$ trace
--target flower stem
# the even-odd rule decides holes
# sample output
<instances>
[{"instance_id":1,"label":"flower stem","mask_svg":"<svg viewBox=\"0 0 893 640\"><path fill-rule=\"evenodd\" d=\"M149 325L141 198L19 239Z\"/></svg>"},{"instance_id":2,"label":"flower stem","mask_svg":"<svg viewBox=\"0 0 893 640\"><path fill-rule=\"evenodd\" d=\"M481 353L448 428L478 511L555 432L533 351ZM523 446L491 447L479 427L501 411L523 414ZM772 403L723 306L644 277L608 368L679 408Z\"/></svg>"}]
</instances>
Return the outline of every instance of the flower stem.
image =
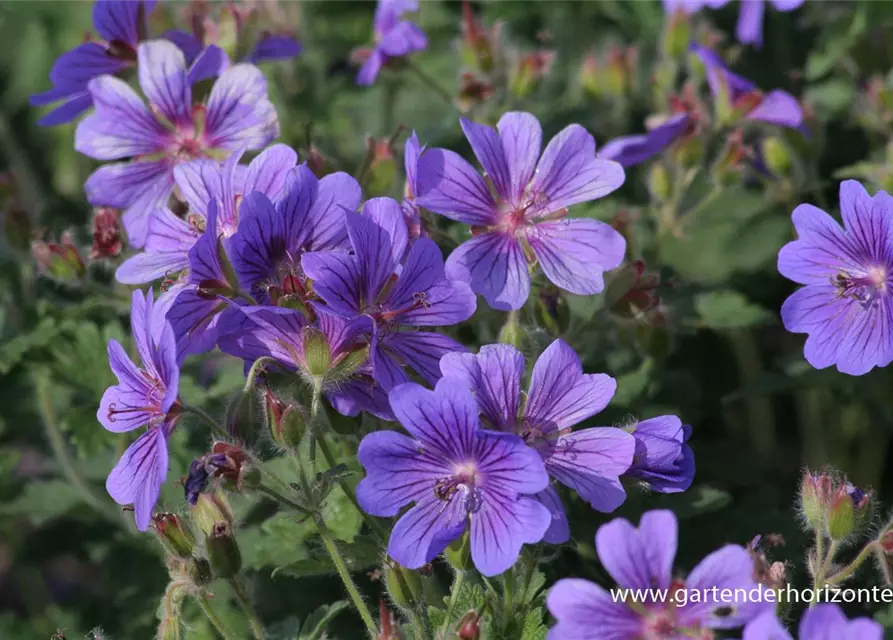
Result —
<instances>
[{"instance_id":1,"label":"flower stem","mask_svg":"<svg viewBox=\"0 0 893 640\"><path fill-rule=\"evenodd\" d=\"M378 634L377 626L371 613L362 598L337 547L334 538L321 518L317 518L316 523L320 536L345 587L353 603L364 623L371 638L375 638Z\"/></svg>"},{"instance_id":2,"label":"flower stem","mask_svg":"<svg viewBox=\"0 0 893 640\"><path fill-rule=\"evenodd\" d=\"M450 599L441 630L441 635L445 638L450 626L450 624L453 612L458 599L458 595L462 588L465 575L465 571L457 570L456 573L455 579L452 586L452 590L450 595Z\"/></svg>"},{"instance_id":3,"label":"flower stem","mask_svg":"<svg viewBox=\"0 0 893 640\"><path fill-rule=\"evenodd\" d=\"M278 364L277 360L268 356L263 356L255 360L248 372L242 394L245 395L249 393L253 388L255 379L263 370L267 364Z\"/></svg>"},{"instance_id":4,"label":"flower stem","mask_svg":"<svg viewBox=\"0 0 893 640\"><path fill-rule=\"evenodd\" d=\"M211 607L207 596L200 596L195 598L205 615L218 634L225 640L237 640L237 638L226 626L216 613Z\"/></svg>"},{"instance_id":5,"label":"flower stem","mask_svg":"<svg viewBox=\"0 0 893 640\"><path fill-rule=\"evenodd\" d=\"M258 490L273 499L305 515L312 515L312 512L303 506L284 496L276 490L265 485L261 485Z\"/></svg>"},{"instance_id":6,"label":"flower stem","mask_svg":"<svg viewBox=\"0 0 893 640\"><path fill-rule=\"evenodd\" d=\"M877 541L873 541L865 546L853 561L847 566L834 575L829 577L824 581L828 584L838 584L849 578L875 550L879 548Z\"/></svg>"},{"instance_id":7,"label":"flower stem","mask_svg":"<svg viewBox=\"0 0 893 640\"><path fill-rule=\"evenodd\" d=\"M513 590L514 572L511 566L503 575L504 597L504 611L503 628L505 629L511 619L511 615L513 604Z\"/></svg>"},{"instance_id":8,"label":"flower stem","mask_svg":"<svg viewBox=\"0 0 893 640\"><path fill-rule=\"evenodd\" d=\"M457 110L457 107L451 94L433 78L424 71L408 58L403 58L407 68L411 70L421 81L431 89L451 107Z\"/></svg>"},{"instance_id":9,"label":"flower stem","mask_svg":"<svg viewBox=\"0 0 893 640\"><path fill-rule=\"evenodd\" d=\"M257 640L264 640L266 634L263 625L258 617L252 602L243 583L237 578L230 578L229 583L241 607L247 618L253 634Z\"/></svg>"},{"instance_id":10,"label":"flower stem","mask_svg":"<svg viewBox=\"0 0 893 640\"><path fill-rule=\"evenodd\" d=\"M189 405L181 405L181 411L184 413L188 413L198 417L210 427L213 435L224 440L228 440L230 438L230 434L221 425L205 412L197 407Z\"/></svg>"}]
</instances>

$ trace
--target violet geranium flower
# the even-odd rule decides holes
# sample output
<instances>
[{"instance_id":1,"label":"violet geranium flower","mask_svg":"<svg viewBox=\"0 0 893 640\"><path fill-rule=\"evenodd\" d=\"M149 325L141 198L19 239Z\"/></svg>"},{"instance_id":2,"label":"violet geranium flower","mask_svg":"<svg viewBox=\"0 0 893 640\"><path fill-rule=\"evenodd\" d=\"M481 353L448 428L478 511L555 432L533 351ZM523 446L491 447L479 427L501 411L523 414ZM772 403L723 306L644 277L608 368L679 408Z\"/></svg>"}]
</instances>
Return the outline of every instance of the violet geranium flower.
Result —
<instances>
[{"instance_id":1,"label":"violet geranium flower","mask_svg":"<svg viewBox=\"0 0 893 640\"><path fill-rule=\"evenodd\" d=\"M736 39L743 44L752 44L759 49L763 43L763 25L766 0L742 0L736 30ZM669 13L680 10L688 14L694 13L704 7L719 8L727 4L730 0L663 0L664 9ZM789 12L799 8L806 0L768 0L777 11Z\"/></svg>"},{"instance_id":2,"label":"violet geranium flower","mask_svg":"<svg viewBox=\"0 0 893 640\"><path fill-rule=\"evenodd\" d=\"M606 223L590 219L565 219L569 206L599 198L617 189L624 181L624 171L618 163L597 157L594 138L580 125L572 124L556 134L540 157L542 131L538 120L530 113L512 112L501 117L496 130L461 118L460 123L487 177L486 181L459 154L443 149L431 149L422 154L418 166L419 205L454 220L472 225L473 238L457 247L447 259L446 271L451 279L469 282L473 291L482 294L492 308L504 310L520 308L528 298L530 285L527 261L537 259L549 281L572 293L590 295L604 289L603 272L620 266L625 252L625 239ZM496 196L492 194L488 182L492 183Z\"/></svg>"},{"instance_id":3,"label":"violet geranium flower","mask_svg":"<svg viewBox=\"0 0 893 640\"><path fill-rule=\"evenodd\" d=\"M166 204L174 185L174 169L178 164L206 156L213 150L259 149L278 136L279 128L275 109L267 97L266 81L258 68L244 64L233 66L221 74L211 90L206 106L193 107L191 87L207 56L202 56L188 70L182 52L171 42L160 40L140 44L138 50L138 69L140 85L149 102L148 108L127 84L112 76L104 75L90 81L88 87L96 108L94 113L80 123L75 134L75 147L81 153L99 160L131 160L102 166L89 177L85 187L90 204L126 209L123 219L131 244L140 247L145 243L150 213Z\"/></svg>"},{"instance_id":4,"label":"violet geranium flower","mask_svg":"<svg viewBox=\"0 0 893 640\"><path fill-rule=\"evenodd\" d=\"M869 618L857 618L849 621L838 605L830 603L820 603L806 611L800 621L797 637L801 640L882 640L884 636L883 627L880 623ZM743 640L793 640L792 636L772 612L766 612L749 623L744 630Z\"/></svg>"},{"instance_id":5,"label":"violet geranium flower","mask_svg":"<svg viewBox=\"0 0 893 640\"><path fill-rule=\"evenodd\" d=\"M167 439L174 427L179 414L176 408L178 393L179 373L175 342L172 330L153 302L152 291L145 295L137 289L132 296L131 321L132 333L143 367L135 365L117 340L111 339L108 346L110 365L119 382L104 392L96 417L105 429L116 433L127 432L146 426L147 430L129 446L108 477L106 487L112 498L121 505L133 505L136 523L140 530L146 530L168 469Z\"/></svg>"},{"instance_id":6,"label":"violet geranium flower","mask_svg":"<svg viewBox=\"0 0 893 640\"><path fill-rule=\"evenodd\" d=\"M307 290L301 259L306 252L325 251L344 247L347 243L347 234L344 222L344 211L355 212L361 201L361 187L354 178L343 172L332 173L319 180L306 165L301 165L288 172L282 199L275 205L261 193L248 194L242 206L239 229L232 239L232 261L242 289L252 294L260 304L284 304L290 300L303 303Z\"/></svg>"},{"instance_id":7,"label":"violet geranium flower","mask_svg":"<svg viewBox=\"0 0 893 640\"><path fill-rule=\"evenodd\" d=\"M695 472L694 454L687 442L691 434L691 426L683 424L677 416L665 415L637 422L629 428L635 440L635 452L632 464L624 475L636 479L653 491L660 493L674 493L687 490L691 485Z\"/></svg>"},{"instance_id":8,"label":"violet geranium flower","mask_svg":"<svg viewBox=\"0 0 893 640\"><path fill-rule=\"evenodd\" d=\"M347 320L318 307L314 308L316 320L311 325L301 312L287 308L257 306L240 308L243 316L236 330L222 328L218 346L224 352L244 359L247 365L262 357L273 357L287 369L297 372L312 386L318 385L333 407L342 415L355 416L364 410L382 419L393 420L386 391L374 381L368 358L368 337L372 329L372 321L366 315ZM316 359L312 362L308 361L308 345ZM324 363L320 362L321 354L326 354ZM324 364L324 371L316 370Z\"/></svg>"},{"instance_id":9,"label":"violet geranium flower","mask_svg":"<svg viewBox=\"0 0 893 640\"><path fill-rule=\"evenodd\" d=\"M717 594L726 589L762 589L755 580L753 560L747 550L739 545L728 545L708 555L683 579L675 577L673 565L677 548L678 524L672 511L654 510L643 514L638 529L625 519L618 518L600 527L595 538L596 550L604 568L621 589L639 590L645 598L633 604L588 580L572 578L559 580L547 595L547 607L558 623L549 631L548 640L620 640L692 638L713 637L703 633L712 629L729 629L741 626L774 605L752 600L731 605ZM696 589L699 596L683 603L679 598L671 599L680 588L692 594ZM660 589L663 596L649 600L646 594Z\"/></svg>"},{"instance_id":10,"label":"violet geranium flower","mask_svg":"<svg viewBox=\"0 0 893 640\"><path fill-rule=\"evenodd\" d=\"M387 550L390 557L408 568L417 568L429 562L468 529L470 533L471 558L478 571L487 577L501 574L516 562L522 546L540 541L550 522L550 513L540 503L525 494L535 494L547 487L548 477L540 457L517 437L480 429L477 404L467 386L460 381L443 378L431 392L412 382L394 388L389 395L392 410L410 436L392 431L379 431L367 435L360 444L358 458L368 474L357 486L357 498L363 509L374 516L394 517L407 505L414 503L402 516L393 528Z\"/></svg>"},{"instance_id":11,"label":"violet geranium flower","mask_svg":"<svg viewBox=\"0 0 893 640\"><path fill-rule=\"evenodd\" d=\"M356 83L366 86L373 84L380 70L392 59L402 57L427 48L427 39L423 31L413 22L402 19L404 13L418 10L418 0L378 0L374 19L375 45L371 50L361 50L362 54L367 56L358 73Z\"/></svg>"},{"instance_id":12,"label":"violet geranium flower","mask_svg":"<svg viewBox=\"0 0 893 640\"><path fill-rule=\"evenodd\" d=\"M410 239L412 241L421 236L426 235L423 227L419 209L415 202L415 198L418 194L418 187L417 170L419 159L425 148L420 143L414 130L406 142L404 150L404 164L405 178L404 197L402 203L403 211L407 226Z\"/></svg>"},{"instance_id":13,"label":"violet geranium flower","mask_svg":"<svg viewBox=\"0 0 893 640\"><path fill-rule=\"evenodd\" d=\"M791 216L799 238L785 245L778 254L778 269L783 276L805 286L794 293L782 304L781 315L787 331L808 334L804 351L805 359L818 370L834 364L840 372L860 376L876 366L885 367L893 360L893 299L890 294L893 287L893 198L883 190L871 197L858 182L849 179L840 185L840 204L843 228L825 212L809 204L798 205Z\"/></svg>"},{"instance_id":14,"label":"violet geranium flower","mask_svg":"<svg viewBox=\"0 0 893 640\"><path fill-rule=\"evenodd\" d=\"M573 489L594 508L603 512L613 511L625 501L626 493L618 477L629 469L636 445L635 439L625 430L607 427L595 427L572 432L572 427L601 411L608 404L616 388L614 379L604 374L584 374L578 355L564 342L556 339L543 353L534 365L526 402L522 405L521 381L524 369L524 356L511 345L483 345L478 355L458 353L447 354L441 360L440 367L445 378L457 378L473 391L486 424L494 430L516 434L542 458L549 474L559 482ZM569 532L563 507L555 489L550 486L536 497L551 510L553 522L544 538L547 543L567 542Z\"/></svg>"},{"instance_id":15,"label":"violet geranium flower","mask_svg":"<svg viewBox=\"0 0 893 640\"><path fill-rule=\"evenodd\" d=\"M98 0L93 6L93 24L102 41L89 41L60 56L50 72L50 79L54 86L52 90L31 96L30 105L38 106L65 101L43 117L37 122L41 126L53 126L69 122L88 109L94 103L88 88L90 79L107 74L117 74L136 65L138 44L145 36L145 26L146 18L156 4L155 0Z\"/></svg>"},{"instance_id":16,"label":"violet geranium flower","mask_svg":"<svg viewBox=\"0 0 893 640\"><path fill-rule=\"evenodd\" d=\"M690 49L700 60L704 66L707 80L710 90L724 108L746 120L766 123L791 128L799 128L803 123L803 110L796 98L783 90L774 90L764 94L749 80L731 72L716 52L703 46L692 44Z\"/></svg>"},{"instance_id":17,"label":"violet geranium flower","mask_svg":"<svg viewBox=\"0 0 893 640\"><path fill-rule=\"evenodd\" d=\"M402 365L408 365L432 385L440 376L439 360L445 353L466 350L460 343L445 335L426 331L400 331L401 327L411 328L454 325L473 316L476 304L475 296L464 282L450 281L444 272L442 255L438 246L429 238L418 238L408 250L408 232L400 205L391 198L374 198L366 202L361 215L345 211L343 217L353 254L342 251L321 251L305 253L301 262L304 273L313 280L313 290L333 312L348 318L366 314L374 321L370 355L375 379L387 390L410 380Z\"/></svg>"},{"instance_id":18,"label":"violet geranium flower","mask_svg":"<svg viewBox=\"0 0 893 640\"><path fill-rule=\"evenodd\" d=\"M674 143L688 133L692 127L691 115L685 113L679 113L669 117L644 135L623 136L613 139L604 146L599 153L600 158L612 160L627 168L640 164L662 153Z\"/></svg>"},{"instance_id":19,"label":"violet geranium flower","mask_svg":"<svg viewBox=\"0 0 893 640\"><path fill-rule=\"evenodd\" d=\"M185 219L179 217L167 207L156 209L150 216L144 251L128 258L116 271L116 279L125 284L145 284L162 277L174 276L188 267L188 252L200 236L206 224L208 203L215 198L218 204L218 227L223 236L230 237L235 233L239 223L238 204L244 194L259 191L275 203L283 196L287 173L296 166L297 153L285 144L276 144L263 151L246 166L238 164L242 155L241 151L235 151L224 164L207 158L178 165L174 170L174 182L190 208Z\"/></svg>"}]
</instances>

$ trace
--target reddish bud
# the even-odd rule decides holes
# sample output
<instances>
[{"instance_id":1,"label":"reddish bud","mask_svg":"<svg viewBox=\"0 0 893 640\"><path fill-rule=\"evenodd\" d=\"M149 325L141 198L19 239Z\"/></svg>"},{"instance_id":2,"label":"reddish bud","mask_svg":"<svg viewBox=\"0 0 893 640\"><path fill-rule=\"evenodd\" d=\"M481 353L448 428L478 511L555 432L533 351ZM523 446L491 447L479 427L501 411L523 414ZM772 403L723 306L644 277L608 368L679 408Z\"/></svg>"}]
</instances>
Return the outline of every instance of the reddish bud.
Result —
<instances>
[{"instance_id":1,"label":"reddish bud","mask_svg":"<svg viewBox=\"0 0 893 640\"><path fill-rule=\"evenodd\" d=\"M119 219L119 210L111 208L100 208L95 211L93 222L93 244L89 256L91 260L114 257L120 254L122 248L121 235L121 229Z\"/></svg>"}]
</instances>

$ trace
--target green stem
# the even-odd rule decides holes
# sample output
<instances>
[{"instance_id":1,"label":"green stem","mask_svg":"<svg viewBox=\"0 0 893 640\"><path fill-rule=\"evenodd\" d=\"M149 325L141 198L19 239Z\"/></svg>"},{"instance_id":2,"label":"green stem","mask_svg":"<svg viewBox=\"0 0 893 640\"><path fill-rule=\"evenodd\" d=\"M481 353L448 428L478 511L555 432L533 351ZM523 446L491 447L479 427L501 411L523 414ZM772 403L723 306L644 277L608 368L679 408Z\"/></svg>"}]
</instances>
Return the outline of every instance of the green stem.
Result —
<instances>
[{"instance_id":1,"label":"green stem","mask_svg":"<svg viewBox=\"0 0 893 640\"><path fill-rule=\"evenodd\" d=\"M873 541L865 546L853 561L846 567L834 575L829 577L824 581L828 584L838 584L849 578L873 552L880 548L880 546L877 541Z\"/></svg>"},{"instance_id":2,"label":"green stem","mask_svg":"<svg viewBox=\"0 0 893 640\"><path fill-rule=\"evenodd\" d=\"M206 596L200 596L195 599L207 618L219 635L226 640L237 640L237 637L230 631L212 608Z\"/></svg>"},{"instance_id":3,"label":"green stem","mask_svg":"<svg viewBox=\"0 0 893 640\"><path fill-rule=\"evenodd\" d=\"M465 571L457 570L454 582L453 583L447 610L441 630L441 635L445 638L450 626L453 611L457 602L459 593L462 587L465 575Z\"/></svg>"},{"instance_id":4,"label":"green stem","mask_svg":"<svg viewBox=\"0 0 893 640\"><path fill-rule=\"evenodd\" d=\"M371 613L362 598L339 551L332 535L325 524L321 519L317 519L316 523L320 536L345 587L353 603L364 623L371 638L376 638L378 634L377 626Z\"/></svg>"},{"instance_id":5,"label":"green stem","mask_svg":"<svg viewBox=\"0 0 893 640\"><path fill-rule=\"evenodd\" d=\"M248 593L243 583L238 578L231 578L228 582L233 590L234 594L247 618L253 634L257 640L264 640L265 636L265 630L258 616Z\"/></svg>"},{"instance_id":6,"label":"green stem","mask_svg":"<svg viewBox=\"0 0 893 640\"><path fill-rule=\"evenodd\" d=\"M513 604L513 587L514 573L511 567L503 574L503 582L504 592L503 596L504 600L504 611L503 628L505 629L511 619L511 615Z\"/></svg>"},{"instance_id":7,"label":"green stem","mask_svg":"<svg viewBox=\"0 0 893 640\"><path fill-rule=\"evenodd\" d=\"M242 394L245 395L251 392L253 388L255 379L258 374L262 372L263 368L268 364L276 364L279 362L274 358L266 356L263 356L254 361L247 375Z\"/></svg>"},{"instance_id":8,"label":"green stem","mask_svg":"<svg viewBox=\"0 0 893 640\"><path fill-rule=\"evenodd\" d=\"M264 485L260 485L257 490L261 492L275 500L305 515L312 515L312 511L292 500L284 496L276 490Z\"/></svg>"},{"instance_id":9,"label":"green stem","mask_svg":"<svg viewBox=\"0 0 893 640\"><path fill-rule=\"evenodd\" d=\"M212 434L216 437L226 440L230 438L230 434L216 421L204 411L196 407L188 405L181 405L181 411L184 413L188 413L197 416L211 428Z\"/></svg>"},{"instance_id":10,"label":"green stem","mask_svg":"<svg viewBox=\"0 0 893 640\"><path fill-rule=\"evenodd\" d=\"M824 551L824 534L821 530L816 530L816 555L815 560L816 566L813 584L813 588L815 596L810 603L810 609L818 603L819 595L825 583L825 577L824 573L828 562L828 558L835 547L834 541L829 546L827 556Z\"/></svg>"},{"instance_id":11,"label":"green stem","mask_svg":"<svg viewBox=\"0 0 893 640\"><path fill-rule=\"evenodd\" d=\"M53 405L49 378L45 371L33 374L33 381L39 414L45 430L45 434L55 458L59 465L63 475L68 482L79 491L84 501L105 518L118 524L123 524L125 528L129 530L129 518L121 511L115 509L80 476L65 437L62 432Z\"/></svg>"},{"instance_id":12,"label":"green stem","mask_svg":"<svg viewBox=\"0 0 893 640\"><path fill-rule=\"evenodd\" d=\"M457 107L452 95L445 89L433 78L424 71L408 58L404 58L405 63L407 68L411 70L421 81L431 89L451 107L460 111Z\"/></svg>"}]
</instances>

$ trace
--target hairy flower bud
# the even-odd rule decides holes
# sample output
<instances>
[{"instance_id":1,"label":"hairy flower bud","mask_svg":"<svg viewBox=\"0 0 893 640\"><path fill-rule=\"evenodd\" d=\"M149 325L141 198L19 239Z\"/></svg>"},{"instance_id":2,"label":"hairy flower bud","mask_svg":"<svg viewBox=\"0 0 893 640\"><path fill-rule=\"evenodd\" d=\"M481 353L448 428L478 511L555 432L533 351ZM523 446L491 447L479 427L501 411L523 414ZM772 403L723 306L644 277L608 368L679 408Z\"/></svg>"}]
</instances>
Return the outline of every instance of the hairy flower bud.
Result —
<instances>
[{"instance_id":1,"label":"hairy flower bud","mask_svg":"<svg viewBox=\"0 0 893 640\"><path fill-rule=\"evenodd\" d=\"M481 617L477 612L472 610L466 613L458 622L456 626L458 638L461 640L479 640L481 637Z\"/></svg>"},{"instance_id":2,"label":"hairy flower bud","mask_svg":"<svg viewBox=\"0 0 893 640\"><path fill-rule=\"evenodd\" d=\"M215 575L222 578L227 579L234 577L240 571L242 562L240 551L232 532L230 524L224 520L214 524L206 539L206 547L209 561Z\"/></svg>"},{"instance_id":3,"label":"hairy flower bud","mask_svg":"<svg viewBox=\"0 0 893 640\"><path fill-rule=\"evenodd\" d=\"M778 137L773 136L763 140L761 146L762 156L766 166L774 176L785 176L789 174L793 164L793 160L791 152L785 143Z\"/></svg>"},{"instance_id":4,"label":"hairy flower bud","mask_svg":"<svg viewBox=\"0 0 893 640\"><path fill-rule=\"evenodd\" d=\"M36 242L32 244L32 254L37 263L38 271L42 274L61 281L72 281L80 279L86 273L86 266L79 250L74 244L70 233L66 232L58 243L52 242Z\"/></svg>"},{"instance_id":5,"label":"hairy flower bud","mask_svg":"<svg viewBox=\"0 0 893 640\"><path fill-rule=\"evenodd\" d=\"M188 568L188 573L194 585L201 587L209 585L213 578L213 572L210 564L207 559L199 557L195 557L191 559Z\"/></svg>"},{"instance_id":6,"label":"hairy flower bud","mask_svg":"<svg viewBox=\"0 0 893 640\"><path fill-rule=\"evenodd\" d=\"M233 524L234 519L232 510L226 498L222 492L218 491L212 491L208 493L203 493L199 495L195 504L192 509L192 516L195 522L203 533L208 535L213 528L215 523L223 521Z\"/></svg>"},{"instance_id":7,"label":"hairy flower bud","mask_svg":"<svg viewBox=\"0 0 893 640\"><path fill-rule=\"evenodd\" d=\"M661 45L663 55L672 58L681 58L688 52L691 39L690 19L686 12L681 8L677 8L668 18L665 24Z\"/></svg>"},{"instance_id":8,"label":"hairy flower bud","mask_svg":"<svg viewBox=\"0 0 893 640\"><path fill-rule=\"evenodd\" d=\"M422 586L418 572L407 569L393 561L388 561L385 565L384 569L385 585L393 603L404 609L414 609L418 604L415 594L421 593Z\"/></svg>"},{"instance_id":9,"label":"hairy flower bud","mask_svg":"<svg viewBox=\"0 0 893 640\"><path fill-rule=\"evenodd\" d=\"M294 449L299 446L307 429L308 423L308 418L303 407L294 403L286 404L280 400L268 389L265 393L265 401L267 412L267 420L271 437L279 445L287 449Z\"/></svg>"},{"instance_id":10,"label":"hairy flower bud","mask_svg":"<svg viewBox=\"0 0 893 640\"><path fill-rule=\"evenodd\" d=\"M166 550L171 554L184 559L191 557L195 546L195 541L187 523L182 518L175 514L165 512L155 513L152 519L152 526Z\"/></svg>"},{"instance_id":11,"label":"hairy flower bud","mask_svg":"<svg viewBox=\"0 0 893 640\"><path fill-rule=\"evenodd\" d=\"M308 373L315 378L322 378L328 373L331 366L331 354L328 339L320 330L312 327L305 327L303 331L303 336L304 358Z\"/></svg>"}]
</instances>

